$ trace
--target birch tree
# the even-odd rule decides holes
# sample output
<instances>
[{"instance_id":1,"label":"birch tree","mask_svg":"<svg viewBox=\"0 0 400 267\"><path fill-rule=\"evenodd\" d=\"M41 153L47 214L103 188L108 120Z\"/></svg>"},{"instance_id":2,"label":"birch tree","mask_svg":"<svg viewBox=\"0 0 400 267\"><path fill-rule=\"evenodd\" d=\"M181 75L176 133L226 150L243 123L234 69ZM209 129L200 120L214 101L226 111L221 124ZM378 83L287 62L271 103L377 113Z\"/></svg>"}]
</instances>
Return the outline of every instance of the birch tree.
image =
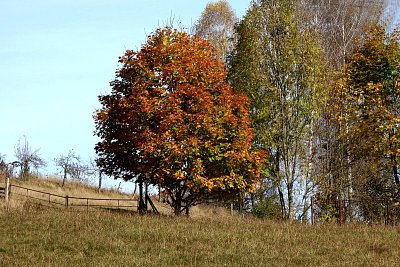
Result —
<instances>
[{"instance_id":1,"label":"birch tree","mask_svg":"<svg viewBox=\"0 0 400 267\"><path fill-rule=\"evenodd\" d=\"M350 123L345 100L338 90L338 80L342 78L341 74L346 67L346 59L351 55L356 44L355 40L363 38L365 31L373 25L376 25L382 21L386 1L382 0L373 1L365 0L305 0L304 5L308 9L310 20L316 32L320 37L327 69L326 82L326 88L329 98L325 107L321 107L323 111L321 118L315 121L315 131L316 141L314 162L315 170L318 174L317 178L320 191L325 193L329 199L344 198L351 198L353 178L353 171L350 165L350 152L346 146L347 141L340 138L340 131L348 131ZM337 109L332 109L333 105L341 106ZM338 117L342 118L339 122Z\"/></svg>"},{"instance_id":2,"label":"birch tree","mask_svg":"<svg viewBox=\"0 0 400 267\"><path fill-rule=\"evenodd\" d=\"M224 62L227 56L233 48L233 42L234 26L237 21L237 17L229 4L226 0L221 0L217 2L211 2L207 4L205 8L200 17L196 23L193 28L194 34L204 39L209 41L214 48L219 61Z\"/></svg>"},{"instance_id":3,"label":"birch tree","mask_svg":"<svg viewBox=\"0 0 400 267\"><path fill-rule=\"evenodd\" d=\"M236 47L229 61L230 74L229 78L236 91L247 93L251 101L251 116L256 136L254 145L268 150L271 156L266 167L267 175L278 192L281 206L282 217L290 220L294 219L296 205L295 201L301 194L300 184L304 184L308 162L308 150L313 118L318 116L318 101L323 99L319 86L321 74L321 50L312 30L307 24L302 22L300 8L295 1L283 0L276 1L254 1L243 20L236 28L237 40Z\"/></svg>"}]
</instances>

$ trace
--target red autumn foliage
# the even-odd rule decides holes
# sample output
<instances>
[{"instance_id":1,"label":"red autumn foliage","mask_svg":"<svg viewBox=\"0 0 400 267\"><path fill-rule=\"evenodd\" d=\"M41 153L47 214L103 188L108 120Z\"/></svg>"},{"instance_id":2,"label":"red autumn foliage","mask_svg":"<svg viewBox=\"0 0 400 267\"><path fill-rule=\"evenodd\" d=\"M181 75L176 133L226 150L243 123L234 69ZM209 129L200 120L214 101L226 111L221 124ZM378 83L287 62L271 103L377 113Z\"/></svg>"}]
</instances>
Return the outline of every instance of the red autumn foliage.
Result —
<instances>
[{"instance_id":1,"label":"red autumn foliage","mask_svg":"<svg viewBox=\"0 0 400 267\"><path fill-rule=\"evenodd\" d=\"M225 80L226 72L224 65L218 62L211 47L207 41L165 27L153 33L139 51L128 50L118 61L123 65L116 73L116 79L111 83L112 89L111 94L98 97L102 106L95 114L96 134L102 139L96 146L96 151L99 157L98 164L106 174L128 180L141 177L152 184L161 186L170 196L175 213L179 214L182 210L210 198L226 198L254 190L261 177L261 169L266 154L251 147L253 135L249 115L249 100L243 95L236 94Z\"/></svg>"}]
</instances>

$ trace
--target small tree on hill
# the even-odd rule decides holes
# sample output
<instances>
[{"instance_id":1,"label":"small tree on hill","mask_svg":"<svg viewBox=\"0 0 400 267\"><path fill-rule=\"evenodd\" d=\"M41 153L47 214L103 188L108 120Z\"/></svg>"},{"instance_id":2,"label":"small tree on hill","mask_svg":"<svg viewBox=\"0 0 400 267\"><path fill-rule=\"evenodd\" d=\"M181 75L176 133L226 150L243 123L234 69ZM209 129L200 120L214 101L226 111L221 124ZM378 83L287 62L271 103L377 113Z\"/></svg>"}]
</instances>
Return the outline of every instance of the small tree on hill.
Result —
<instances>
[{"instance_id":1,"label":"small tree on hill","mask_svg":"<svg viewBox=\"0 0 400 267\"><path fill-rule=\"evenodd\" d=\"M0 153L0 175L2 175L2 176L6 173L7 169L7 165L6 161L5 156Z\"/></svg>"},{"instance_id":2,"label":"small tree on hill","mask_svg":"<svg viewBox=\"0 0 400 267\"><path fill-rule=\"evenodd\" d=\"M79 155L78 155L72 150L70 150L67 155L61 155L57 158L55 159L54 160L56 166L61 168L63 173L63 179L62 186L64 186L66 182L68 174L69 175L75 178L79 178L81 173L83 169Z\"/></svg>"},{"instance_id":3,"label":"small tree on hill","mask_svg":"<svg viewBox=\"0 0 400 267\"><path fill-rule=\"evenodd\" d=\"M130 180L136 178L162 187L169 194L175 214L179 214L184 210L206 199L235 197L244 192L252 191L260 180L264 153L252 149L252 131L250 124L247 97L235 93L225 81L226 74L223 64L218 61L207 41L167 28L158 30L148 37L147 43L137 52L129 50L119 60L122 66L117 72L116 79L111 83L112 93L98 97L102 106L95 115L96 133L102 140L95 146L98 157L97 162L105 174Z\"/></svg>"},{"instance_id":4,"label":"small tree on hill","mask_svg":"<svg viewBox=\"0 0 400 267\"><path fill-rule=\"evenodd\" d=\"M102 191L101 190L104 177L102 172L100 168L97 164L97 157L95 158L90 158L89 162L87 166L87 174L90 180L91 179L94 183L97 179L98 181L98 192Z\"/></svg>"},{"instance_id":5,"label":"small tree on hill","mask_svg":"<svg viewBox=\"0 0 400 267\"><path fill-rule=\"evenodd\" d=\"M46 166L46 162L41 158L39 153L39 149L33 151L26 137L24 135L23 140L19 140L18 144L15 146L14 151L20 167L20 175L19 173L20 178L27 178L28 176L31 172L31 168L37 169Z\"/></svg>"}]
</instances>

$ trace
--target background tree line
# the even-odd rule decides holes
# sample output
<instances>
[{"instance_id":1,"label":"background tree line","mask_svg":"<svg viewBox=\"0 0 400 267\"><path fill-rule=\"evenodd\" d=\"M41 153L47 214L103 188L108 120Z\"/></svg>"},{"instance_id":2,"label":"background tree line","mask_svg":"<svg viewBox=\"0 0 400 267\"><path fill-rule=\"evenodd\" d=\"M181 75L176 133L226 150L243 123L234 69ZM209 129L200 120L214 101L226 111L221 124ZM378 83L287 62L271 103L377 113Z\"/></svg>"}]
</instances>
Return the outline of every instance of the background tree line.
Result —
<instances>
[{"instance_id":1,"label":"background tree line","mask_svg":"<svg viewBox=\"0 0 400 267\"><path fill-rule=\"evenodd\" d=\"M96 147L99 158L97 163L105 173L128 180L144 181L164 188L170 195L176 215L180 213L182 207L188 207L204 200L228 198L242 208L252 209L258 216L304 221L309 219L310 197L316 194L320 200L331 201L339 199L398 197L399 177L399 86L400 80L399 51L399 36L397 31L387 32L391 17L386 8L386 1L346 0L276 0L272 1L254 0L243 18L238 19L226 0L208 4L189 34L176 32L167 27L149 36L146 44L137 52L128 50L120 60L122 65L112 83L112 94L99 97L102 107L95 115L97 134L102 140ZM232 94L236 107L218 101L218 96ZM248 116L252 130L227 127L237 125ZM242 150L230 150L237 144L238 132L246 133L240 140L253 146L241 145ZM245 153L263 153L255 157L256 161L251 162ZM229 113L232 108L249 110L238 117L238 112ZM245 105L241 106L234 98L239 96ZM356 216L366 220L368 212ZM359 205L348 209L358 210L364 208ZM226 118L226 124L216 123ZM202 39L208 40L209 46Z\"/></svg>"},{"instance_id":2,"label":"background tree line","mask_svg":"<svg viewBox=\"0 0 400 267\"><path fill-rule=\"evenodd\" d=\"M255 145L266 148L271 156L265 168L267 172L265 186L260 188L257 197L261 204L267 195L268 205L280 205L281 218L306 220L310 205L309 200L311 195L316 194L325 200L346 199L373 197L398 197L398 158L399 86L399 37L396 31L385 33L387 22L383 17L386 3L382 1L254 1L243 19L235 27L235 46L227 61L230 81L235 90L246 92L251 101L252 121L256 136Z\"/></svg>"}]
</instances>

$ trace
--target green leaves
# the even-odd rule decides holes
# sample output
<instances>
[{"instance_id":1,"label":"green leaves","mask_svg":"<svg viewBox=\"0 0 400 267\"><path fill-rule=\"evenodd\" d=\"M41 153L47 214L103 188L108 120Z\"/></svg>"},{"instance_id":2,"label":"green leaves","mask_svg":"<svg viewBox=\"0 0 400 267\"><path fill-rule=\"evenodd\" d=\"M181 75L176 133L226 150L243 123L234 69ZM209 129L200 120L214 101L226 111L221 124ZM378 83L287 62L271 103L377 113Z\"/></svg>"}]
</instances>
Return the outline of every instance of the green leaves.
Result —
<instances>
[{"instance_id":1,"label":"green leaves","mask_svg":"<svg viewBox=\"0 0 400 267\"><path fill-rule=\"evenodd\" d=\"M266 167L269 174L268 178L288 192L288 202L289 216L293 215L293 185L295 179L300 180L303 175L298 167L307 159L306 146L310 138L311 121L319 115L320 105L325 99L321 82L322 65L321 60L321 51L316 38L307 27L307 23L301 20L300 7L296 5L296 1L280 0L278 1L253 1L251 6L244 19L237 26L237 43L229 63L229 79L235 90L246 94L250 100L251 117L255 134L255 146L268 149L271 153L271 158Z\"/></svg>"},{"instance_id":2,"label":"green leaves","mask_svg":"<svg viewBox=\"0 0 400 267\"><path fill-rule=\"evenodd\" d=\"M346 122L348 127L342 131L342 139L348 140L347 144L354 161L364 160L368 162L369 171L364 175L383 182L394 181L399 184L399 178L397 173L398 165L396 158L400 155L399 150L400 145L399 140L400 134L399 130L400 116L400 87L396 81L400 81L400 48L399 35L396 31L388 35L383 27L375 27L366 33L366 39L359 42L348 63L347 76L344 80L344 85L339 92L344 96L345 104L345 109L343 113L347 114Z\"/></svg>"}]
</instances>

